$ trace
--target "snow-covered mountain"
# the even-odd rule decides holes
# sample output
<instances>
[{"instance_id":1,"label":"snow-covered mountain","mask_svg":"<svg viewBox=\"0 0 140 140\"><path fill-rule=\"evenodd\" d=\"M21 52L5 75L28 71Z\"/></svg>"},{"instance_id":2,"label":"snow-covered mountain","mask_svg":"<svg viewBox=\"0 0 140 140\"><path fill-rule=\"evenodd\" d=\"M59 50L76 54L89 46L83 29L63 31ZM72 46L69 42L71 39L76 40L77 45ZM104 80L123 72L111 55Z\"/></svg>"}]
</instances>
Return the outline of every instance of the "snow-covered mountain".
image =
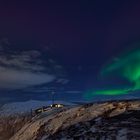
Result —
<instances>
[{"instance_id":1,"label":"snow-covered mountain","mask_svg":"<svg viewBox=\"0 0 140 140\"><path fill-rule=\"evenodd\" d=\"M50 106L52 103L52 101L42 101L32 100L28 100L30 101L20 102L16 102L3 105L0 109L0 116L1 116L5 115L3 116L9 115L22 114L27 113L31 111L31 109L33 110L43 106ZM73 103L62 101L55 101L55 103L58 103L66 105L74 105Z\"/></svg>"}]
</instances>

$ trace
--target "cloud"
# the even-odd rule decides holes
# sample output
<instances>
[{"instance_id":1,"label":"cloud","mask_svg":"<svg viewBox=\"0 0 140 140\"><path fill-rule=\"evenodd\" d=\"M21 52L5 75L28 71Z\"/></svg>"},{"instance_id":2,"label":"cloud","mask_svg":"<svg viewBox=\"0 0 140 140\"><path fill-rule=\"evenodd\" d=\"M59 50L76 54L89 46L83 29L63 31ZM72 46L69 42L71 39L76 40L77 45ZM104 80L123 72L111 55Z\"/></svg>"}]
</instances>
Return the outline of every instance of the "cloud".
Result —
<instances>
[{"instance_id":1,"label":"cloud","mask_svg":"<svg viewBox=\"0 0 140 140\"><path fill-rule=\"evenodd\" d=\"M62 79L57 79L56 83L59 83L64 85L69 83L69 80L67 79L60 78Z\"/></svg>"},{"instance_id":2,"label":"cloud","mask_svg":"<svg viewBox=\"0 0 140 140\"><path fill-rule=\"evenodd\" d=\"M74 94L78 93L81 93L83 91L66 91L66 93L76 93Z\"/></svg>"},{"instance_id":3,"label":"cloud","mask_svg":"<svg viewBox=\"0 0 140 140\"><path fill-rule=\"evenodd\" d=\"M0 89L9 89L7 90L21 89L37 85L39 85L51 82L56 78L56 72L54 72L54 67L56 66L51 65L50 67L49 62L46 57L46 59L42 59L42 54L40 51L34 50L22 51L9 48L11 47L7 40L1 41L0 39Z\"/></svg>"},{"instance_id":4,"label":"cloud","mask_svg":"<svg viewBox=\"0 0 140 140\"><path fill-rule=\"evenodd\" d=\"M0 68L0 88L3 89L16 89L25 88L29 86L33 86L41 84L50 82L54 80L55 78L55 76L53 75L51 75L43 73L34 73L29 71L15 70L11 68L10 69L6 68Z\"/></svg>"},{"instance_id":5,"label":"cloud","mask_svg":"<svg viewBox=\"0 0 140 140\"><path fill-rule=\"evenodd\" d=\"M55 89L53 88L52 90L52 87L29 87L31 88L27 88L23 90L23 91L27 93L28 92L40 93L45 92L46 93L47 92L51 92Z\"/></svg>"},{"instance_id":6,"label":"cloud","mask_svg":"<svg viewBox=\"0 0 140 140\"><path fill-rule=\"evenodd\" d=\"M1 54L0 58L0 62L1 66L9 67L13 67L17 69L27 70L34 71L39 71L43 70L41 71L45 70L45 68L42 64L42 60L40 59L39 58L40 54L41 56L40 52L33 50L29 51L26 51L18 53L6 54L5 53Z\"/></svg>"}]
</instances>

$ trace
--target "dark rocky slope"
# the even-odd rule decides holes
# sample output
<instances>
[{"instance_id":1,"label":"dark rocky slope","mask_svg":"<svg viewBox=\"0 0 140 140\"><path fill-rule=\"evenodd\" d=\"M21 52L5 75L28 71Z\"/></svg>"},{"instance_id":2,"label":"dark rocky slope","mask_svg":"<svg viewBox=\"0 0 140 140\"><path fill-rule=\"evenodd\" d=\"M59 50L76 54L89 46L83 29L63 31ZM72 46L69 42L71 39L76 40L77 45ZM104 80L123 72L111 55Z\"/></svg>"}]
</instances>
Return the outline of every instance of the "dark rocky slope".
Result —
<instances>
[{"instance_id":1,"label":"dark rocky slope","mask_svg":"<svg viewBox=\"0 0 140 140\"><path fill-rule=\"evenodd\" d=\"M140 138L140 103L139 99L134 101L115 101L90 104L83 105L70 108L70 109L66 108L58 109L51 109L44 113L40 115L33 118L29 121L15 134L9 139L12 140L68 140L123 140L139 140Z\"/></svg>"}]
</instances>

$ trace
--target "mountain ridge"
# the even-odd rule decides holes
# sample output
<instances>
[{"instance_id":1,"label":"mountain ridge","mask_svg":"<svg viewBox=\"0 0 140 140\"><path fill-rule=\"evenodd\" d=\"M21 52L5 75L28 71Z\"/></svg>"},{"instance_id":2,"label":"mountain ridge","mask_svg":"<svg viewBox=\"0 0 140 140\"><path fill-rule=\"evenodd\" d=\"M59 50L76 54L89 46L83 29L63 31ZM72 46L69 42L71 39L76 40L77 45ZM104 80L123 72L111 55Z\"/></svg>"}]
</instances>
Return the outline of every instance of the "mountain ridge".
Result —
<instances>
[{"instance_id":1,"label":"mountain ridge","mask_svg":"<svg viewBox=\"0 0 140 140\"><path fill-rule=\"evenodd\" d=\"M27 122L25 122L24 126L23 124L17 132L16 130L10 138L9 136L9 140L62 140L60 139L69 140L76 140L74 139L81 140L81 139L85 140L89 139L90 140L105 139L110 140L114 139L118 140L122 139L124 140L131 139L136 140L140 139L140 133L139 135L140 125L140 100L124 100L122 101L112 101L96 103L91 103L69 107L69 108L66 107L57 109L55 108L48 110L48 111L41 114L32 118L29 118Z\"/></svg>"}]
</instances>

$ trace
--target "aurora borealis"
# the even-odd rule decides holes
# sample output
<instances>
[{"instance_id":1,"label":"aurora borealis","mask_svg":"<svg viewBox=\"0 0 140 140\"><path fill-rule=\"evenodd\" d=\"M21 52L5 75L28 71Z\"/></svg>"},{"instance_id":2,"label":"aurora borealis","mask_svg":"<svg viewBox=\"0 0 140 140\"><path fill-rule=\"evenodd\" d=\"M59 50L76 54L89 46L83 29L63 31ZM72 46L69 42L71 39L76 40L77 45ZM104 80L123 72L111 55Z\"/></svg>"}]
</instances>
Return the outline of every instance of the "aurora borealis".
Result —
<instances>
[{"instance_id":1,"label":"aurora borealis","mask_svg":"<svg viewBox=\"0 0 140 140\"><path fill-rule=\"evenodd\" d=\"M114 89L110 90L106 90L100 91L96 91L95 94L109 95L115 95L126 94L131 90L127 89Z\"/></svg>"},{"instance_id":2,"label":"aurora borealis","mask_svg":"<svg viewBox=\"0 0 140 140\"><path fill-rule=\"evenodd\" d=\"M140 89L140 49L135 49L133 50L128 52L123 55L123 56L120 57L119 56L117 61L115 61L108 66L103 70L103 72L105 75L111 73L115 73L115 72L122 76L122 77L127 79L129 82L133 84L132 89L132 90L136 90Z\"/></svg>"},{"instance_id":3,"label":"aurora borealis","mask_svg":"<svg viewBox=\"0 0 140 140\"><path fill-rule=\"evenodd\" d=\"M103 89L97 90L91 90L93 91L86 93L90 95L87 96L104 95L120 95L127 94L134 91L139 90L140 90L140 51L139 44L137 44L137 48L134 49L133 46L135 47L135 45L132 45L131 47L132 49L123 53L119 56L115 57L115 59L111 60L111 63L107 64L101 71L101 76L104 77L104 76L107 77L111 75L113 76L113 74L115 79L115 75L117 75L121 77L126 79L131 85L132 86L121 88L117 87L113 89L107 89L101 90Z\"/></svg>"}]
</instances>

